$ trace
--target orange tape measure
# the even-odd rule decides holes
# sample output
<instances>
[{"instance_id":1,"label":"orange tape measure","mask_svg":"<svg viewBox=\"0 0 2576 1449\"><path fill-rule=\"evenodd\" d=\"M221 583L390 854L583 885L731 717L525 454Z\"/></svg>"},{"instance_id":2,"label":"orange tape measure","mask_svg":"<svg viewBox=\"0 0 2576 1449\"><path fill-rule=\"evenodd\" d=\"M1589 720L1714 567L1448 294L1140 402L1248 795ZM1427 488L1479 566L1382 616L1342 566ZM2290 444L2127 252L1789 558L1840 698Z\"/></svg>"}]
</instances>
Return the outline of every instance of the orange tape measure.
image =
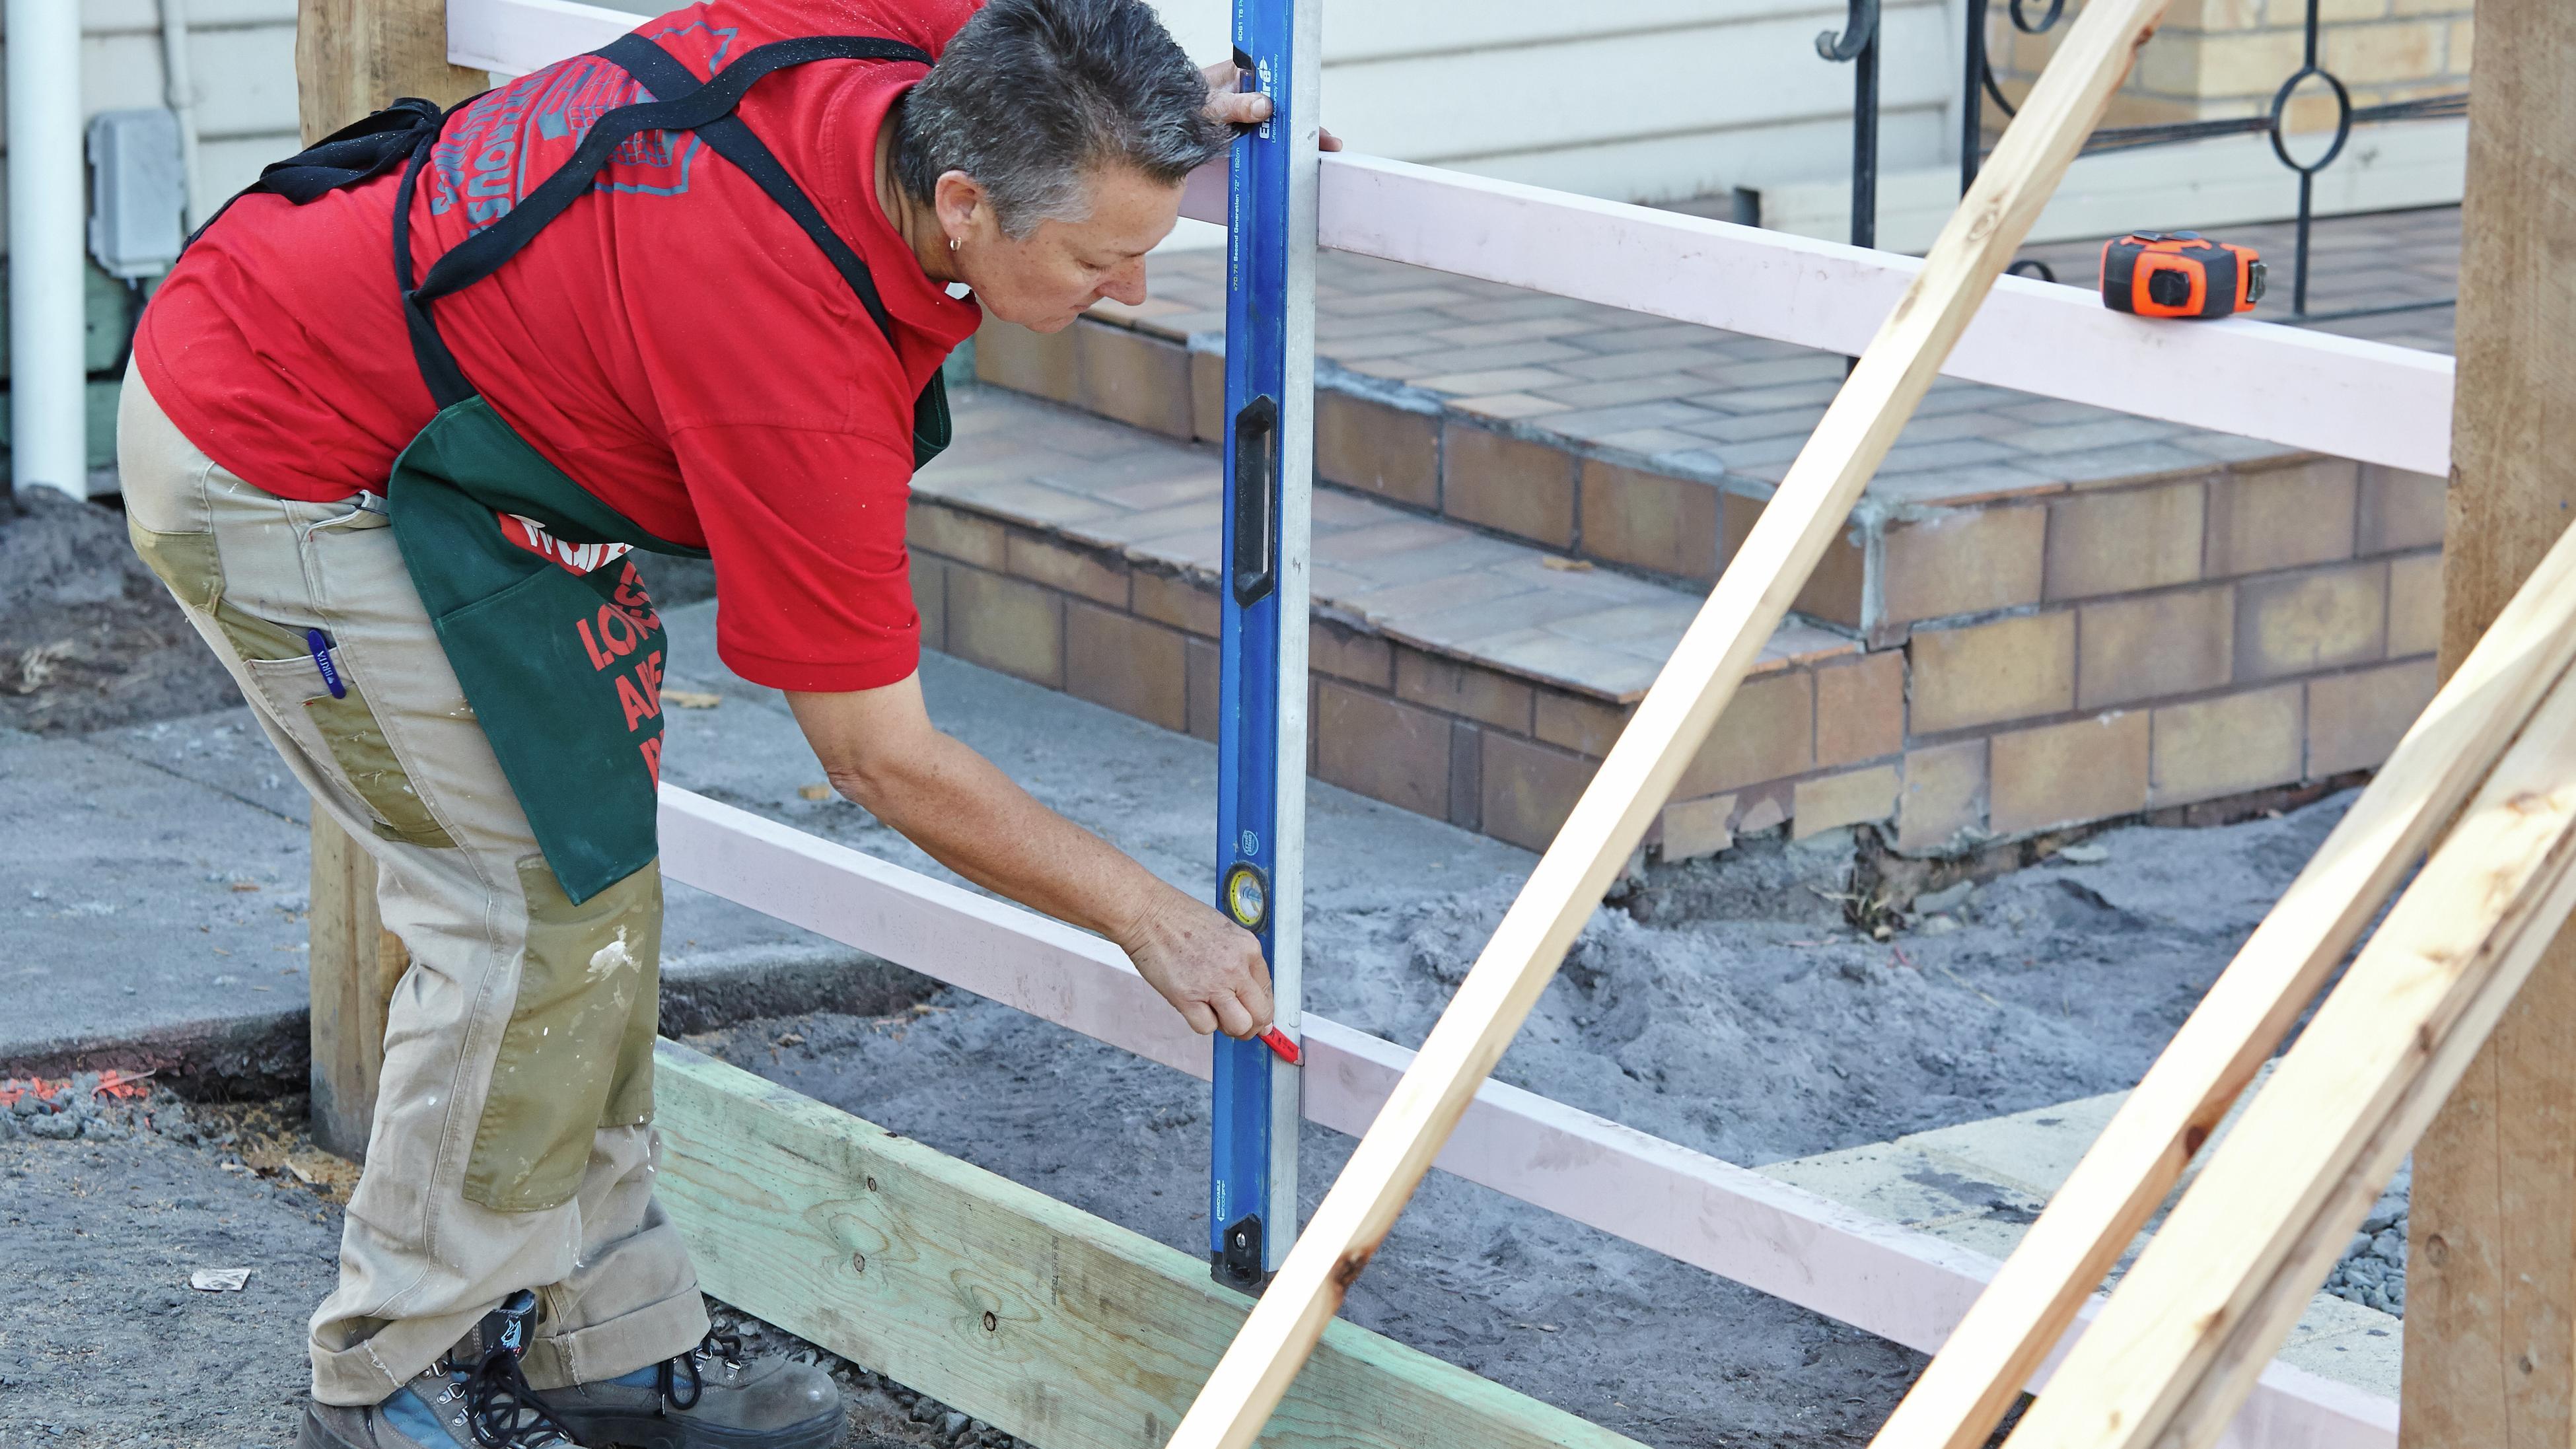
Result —
<instances>
[{"instance_id":1,"label":"orange tape measure","mask_svg":"<svg viewBox=\"0 0 2576 1449\"><path fill-rule=\"evenodd\" d=\"M2211 241L2192 231L2167 233L2137 232L2104 243L2100 276L2103 301L2113 310L2160 318L2209 319L2251 310L2264 294L2266 270L2256 249L2236 244Z\"/></svg>"}]
</instances>

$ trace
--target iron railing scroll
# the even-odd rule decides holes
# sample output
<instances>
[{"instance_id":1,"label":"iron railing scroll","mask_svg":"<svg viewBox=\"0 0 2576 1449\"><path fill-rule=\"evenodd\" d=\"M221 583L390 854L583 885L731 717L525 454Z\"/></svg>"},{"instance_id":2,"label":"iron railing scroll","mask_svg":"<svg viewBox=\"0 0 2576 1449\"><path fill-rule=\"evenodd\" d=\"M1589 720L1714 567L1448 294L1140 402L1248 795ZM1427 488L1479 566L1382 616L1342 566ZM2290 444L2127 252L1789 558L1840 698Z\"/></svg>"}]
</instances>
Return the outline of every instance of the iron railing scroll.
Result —
<instances>
[{"instance_id":1,"label":"iron railing scroll","mask_svg":"<svg viewBox=\"0 0 2576 1449\"><path fill-rule=\"evenodd\" d=\"M1855 79L1852 188L1849 239L1854 246L1875 247L1879 118L1880 0L1848 0L1847 24L1840 32L1820 32L1815 43L1819 55L1829 62L1855 64Z\"/></svg>"},{"instance_id":2,"label":"iron railing scroll","mask_svg":"<svg viewBox=\"0 0 2576 1449\"><path fill-rule=\"evenodd\" d=\"M2278 160L2298 177L2291 312L2295 321L2318 322L2450 306L2457 299L2445 298L2313 313L2307 307L2315 177L2342 156L2354 125L2466 114L2468 95L2457 93L2363 107L2354 107L2347 85L2320 61L2321 0L2306 0L2302 65L2281 83L2265 113L2245 117L2097 129L2085 147L2085 154L2180 143L2228 135L2265 134ZM1961 139L1962 194L1975 176L1982 157L1983 107L1988 98L2008 118L2016 111L2000 90L1985 47L1989 0L1965 0L1966 27ZM2293 153L2286 122L2295 94L2312 82L2323 85L2335 100L2336 123L2324 150L2305 162ZM2032 35L2047 33L2062 19L2066 0L2048 0L2048 9L2034 21L2025 9L2028 0L2009 0L2008 17L2016 30ZM1867 153L1874 170L1876 153L1874 140ZM2038 263L2016 263L2015 271Z\"/></svg>"}]
</instances>

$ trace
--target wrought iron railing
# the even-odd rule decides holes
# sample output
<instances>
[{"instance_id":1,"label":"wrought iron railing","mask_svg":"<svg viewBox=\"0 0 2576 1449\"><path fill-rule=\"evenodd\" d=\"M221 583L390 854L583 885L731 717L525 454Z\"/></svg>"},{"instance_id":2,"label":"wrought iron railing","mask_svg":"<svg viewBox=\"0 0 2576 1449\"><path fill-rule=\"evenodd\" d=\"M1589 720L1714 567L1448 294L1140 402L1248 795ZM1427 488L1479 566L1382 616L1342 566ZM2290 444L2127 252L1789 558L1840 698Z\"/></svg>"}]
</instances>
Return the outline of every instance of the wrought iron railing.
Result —
<instances>
[{"instance_id":1,"label":"wrought iron railing","mask_svg":"<svg viewBox=\"0 0 2576 1449\"><path fill-rule=\"evenodd\" d=\"M2181 143L2228 135L2265 134L2278 160L2298 177L2292 281L2292 319L2314 322L2451 306L2456 298L2429 299L2319 313L2307 307L2315 177L2342 156L2355 125L2466 114L2468 95L2457 93L2356 108L2345 84L2320 60L2321 0L2307 0L2302 64L2278 87L2266 112L2246 117L2099 129L2084 148L2086 154ZM1816 48L1827 60L1855 64L1851 241L1874 246L1877 172L1879 0L1849 0L1845 29L1819 35ZM1960 143L1961 193L1973 182L1983 157L1983 121L1988 99L2009 118L2015 110L1998 84L1985 46L1990 0L1966 0ZM2335 101L2336 123L2323 151L2304 161L2293 152L2286 121L2294 95L2309 82L2323 83ZM2044 13L2032 18L2029 0L2005 0L2007 20L2021 34L2046 34L2063 18L2067 0L2047 0ZM2023 261L2013 268L2055 279L2043 262Z\"/></svg>"}]
</instances>

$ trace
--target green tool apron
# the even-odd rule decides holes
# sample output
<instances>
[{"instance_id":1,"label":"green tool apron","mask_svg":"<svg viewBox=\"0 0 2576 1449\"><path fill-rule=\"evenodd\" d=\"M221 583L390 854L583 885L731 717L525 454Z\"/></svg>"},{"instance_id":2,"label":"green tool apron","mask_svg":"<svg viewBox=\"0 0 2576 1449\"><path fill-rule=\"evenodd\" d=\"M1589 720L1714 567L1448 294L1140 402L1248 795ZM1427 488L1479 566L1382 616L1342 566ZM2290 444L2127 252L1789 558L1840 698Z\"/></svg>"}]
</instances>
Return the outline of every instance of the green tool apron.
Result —
<instances>
[{"instance_id":1,"label":"green tool apron","mask_svg":"<svg viewBox=\"0 0 2576 1449\"><path fill-rule=\"evenodd\" d=\"M753 82L779 68L825 59L931 60L913 46L875 37L811 37L755 47L704 82L650 40L632 33L594 53L632 74L655 98L602 113L565 165L503 215L439 258L415 286L408 226L412 196L445 119L431 103L407 98L265 172L256 187L303 202L407 163L396 195L392 244L395 273L417 362L439 411L395 460L388 486L388 512L403 559L464 690L567 898L578 904L654 861L665 636L628 549L700 557L706 552L651 535L544 459L474 389L433 323L431 303L494 272L586 191L625 140L642 132L691 132L747 174L813 238L893 344L895 332L867 268L733 110ZM944 387L935 374L914 406L915 467L945 447L951 434Z\"/></svg>"}]
</instances>

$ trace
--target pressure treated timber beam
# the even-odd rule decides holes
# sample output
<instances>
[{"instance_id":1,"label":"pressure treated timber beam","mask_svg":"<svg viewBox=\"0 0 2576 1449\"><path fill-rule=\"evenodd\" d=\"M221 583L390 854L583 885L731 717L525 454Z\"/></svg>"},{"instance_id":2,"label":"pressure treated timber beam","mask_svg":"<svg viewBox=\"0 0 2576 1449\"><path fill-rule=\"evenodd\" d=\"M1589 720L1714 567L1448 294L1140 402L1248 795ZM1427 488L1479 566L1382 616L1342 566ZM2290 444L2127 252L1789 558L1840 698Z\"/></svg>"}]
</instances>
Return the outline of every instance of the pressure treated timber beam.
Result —
<instances>
[{"instance_id":1,"label":"pressure treated timber beam","mask_svg":"<svg viewBox=\"0 0 2576 1449\"><path fill-rule=\"evenodd\" d=\"M2207 993L2057 1192L1873 1443L1874 1449L1977 1449L2131 1242L2402 878L2497 761L2552 679L2576 660L2576 532L2559 538Z\"/></svg>"},{"instance_id":2,"label":"pressure treated timber beam","mask_svg":"<svg viewBox=\"0 0 2576 1449\"><path fill-rule=\"evenodd\" d=\"M1869 346L1421 1049L1415 1062L1344 1168L1172 1441L1173 1449L1245 1449L1261 1428L1548 981L1845 519L1957 340L2104 110L2164 8L2164 0L2097 0L2082 12L1909 287Z\"/></svg>"},{"instance_id":3,"label":"pressure treated timber beam","mask_svg":"<svg viewBox=\"0 0 2576 1449\"><path fill-rule=\"evenodd\" d=\"M2383 1184L2424 1129L2576 905L2576 674L2564 674L2157 1233L2013 1435L2007 1449L2202 1449L2214 1442L2257 1368L2268 1360L2340 1256Z\"/></svg>"},{"instance_id":4,"label":"pressure treated timber beam","mask_svg":"<svg viewBox=\"0 0 2576 1449\"><path fill-rule=\"evenodd\" d=\"M1858 353L1925 265L1913 258L1346 152L1321 158L1317 245L1845 354ZM2109 312L2091 290L2005 276L1940 369L1962 378L2426 473L2447 471L2453 363L2448 356L2241 319L2178 326ZM567 0L450 0L451 60L515 75L604 43L636 23L633 15ZM1227 217L1222 164L1193 175L1183 214L1222 225Z\"/></svg>"},{"instance_id":5,"label":"pressure treated timber beam","mask_svg":"<svg viewBox=\"0 0 2576 1449\"><path fill-rule=\"evenodd\" d=\"M702 1285L718 1297L1046 1449L1157 1449L1246 1312L1243 1298L1210 1282L1205 1262L667 1040L656 1056L657 1121L663 1144L656 1194L687 1237ZM1337 1323L1263 1442L1278 1449L1413 1449L1441 1443L1496 1449L1642 1449L1634 1441L1348 1323Z\"/></svg>"},{"instance_id":6,"label":"pressure treated timber beam","mask_svg":"<svg viewBox=\"0 0 2576 1449\"><path fill-rule=\"evenodd\" d=\"M2576 1052L2576 943L2562 934L2416 1148L2411 1208L2402 1443L2409 1449L2562 1449L2576 1443ZM2455 456L2444 558L2444 666L2457 661L2576 509L2576 475L2567 451L2576 434L2576 84L2576 9L2562 0L2481 0L2475 17L2483 40L2472 77L2458 320L2460 354Z\"/></svg>"},{"instance_id":7,"label":"pressure treated timber beam","mask_svg":"<svg viewBox=\"0 0 2576 1449\"><path fill-rule=\"evenodd\" d=\"M1924 1352L1941 1347L1995 1269L1991 1259L1693 1150L1501 1082L1486 1081L1435 1163L1443 1171ZM1111 943L1011 905L666 784L659 822L665 876L1202 1079L1209 1073L1204 1040L1190 1033ZM2395 1402L2276 1362L2264 1374L2240 1426L2242 1449L2395 1449ZM1379 1113L1415 1053L1311 1012L1304 1019L1303 1113L1312 1121L1356 1137Z\"/></svg>"}]
</instances>

